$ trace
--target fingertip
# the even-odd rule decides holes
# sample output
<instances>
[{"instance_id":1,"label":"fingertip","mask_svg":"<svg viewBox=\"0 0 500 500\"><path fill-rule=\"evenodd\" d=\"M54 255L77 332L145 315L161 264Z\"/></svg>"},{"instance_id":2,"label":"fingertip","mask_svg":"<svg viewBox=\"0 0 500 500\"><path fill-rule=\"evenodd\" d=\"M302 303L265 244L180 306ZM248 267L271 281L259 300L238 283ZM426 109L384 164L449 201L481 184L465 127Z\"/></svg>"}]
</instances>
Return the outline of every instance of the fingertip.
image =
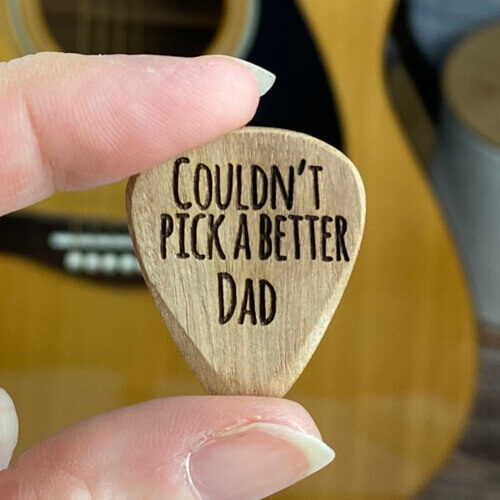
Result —
<instances>
[{"instance_id":1,"label":"fingertip","mask_svg":"<svg viewBox=\"0 0 500 500\"><path fill-rule=\"evenodd\" d=\"M276 75L265 68L256 64L240 58L224 55L218 55L214 56L201 56L204 57L210 57L214 59L221 59L226 60L243 67L251 73L255 79L257 85L259 97L261 97L268 93L271 88L273 87L276 80Z\"/></svg>"},{"instance_id":2,"label":"fingertip","mask_svg":"<svg viewBox=\"0 0 500 500\"><path fill-rule=\"evenodd\" d=\"M295 425L298 429L305 433L317 438L322 439L321 433L315 421L311 415L305 407L301 404L295 401L290 400L286 399L281 399L288 405L288 410L286 413L288 419L295 420Z\"/></svg>"},{"instance_id":3,"label":"fingertip","mask_svg":"<svg viewBox=\"0 0 500 500\"><path fill-rule=\"evenodd\" d=\"M4 469L8 466L17 443L18 431L18 419L14 404L8 393L4 389L0 388L0 471Z\"/></svg>"}]
</instances>

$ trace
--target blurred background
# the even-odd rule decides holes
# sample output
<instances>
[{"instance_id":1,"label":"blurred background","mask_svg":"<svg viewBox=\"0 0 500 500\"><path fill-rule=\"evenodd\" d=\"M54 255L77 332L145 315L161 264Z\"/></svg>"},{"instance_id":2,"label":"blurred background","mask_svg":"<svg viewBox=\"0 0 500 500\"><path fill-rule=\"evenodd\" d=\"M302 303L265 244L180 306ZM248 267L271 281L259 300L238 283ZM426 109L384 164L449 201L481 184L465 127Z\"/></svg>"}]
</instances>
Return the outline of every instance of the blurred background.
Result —
<instances>
[{"instance_id":1,"label":"blurred background","mask_svg":"<svg viewBox=\"0 0 500 500\"><path fill-rule=\"evenodd\" d=\"M245 58L277 73L277 84L262 102L253 124L293 129L313 135L343 150L359 168L367 188L367 224L361 252L346 294L316 354L288 396L309 409L326 439L338 453L333 465L276 497L327 499L487 499L500 498L500 121L500 0L64 0L0 0L0 61L50 49L84 53L151 53L188 56L219 52ZM87 192L58 195L30 209L0 218L0 383L15 399L20 417L20 439L17 454L55 431L87 416L154 397L204 393L176 349L142 281L127 230L124 212L124 183Z\"/></svg>"}]
</instances>

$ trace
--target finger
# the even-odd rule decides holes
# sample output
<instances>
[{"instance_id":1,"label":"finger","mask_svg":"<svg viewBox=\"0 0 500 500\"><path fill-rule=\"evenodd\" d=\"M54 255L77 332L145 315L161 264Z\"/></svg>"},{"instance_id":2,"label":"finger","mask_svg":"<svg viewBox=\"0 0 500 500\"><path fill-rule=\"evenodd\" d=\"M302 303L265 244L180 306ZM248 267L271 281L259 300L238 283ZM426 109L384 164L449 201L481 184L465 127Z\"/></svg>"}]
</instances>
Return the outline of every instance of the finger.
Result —
<instances>
[{"instance_id":1,"label":"finger","mask_svg":"<svg viewBox=\"0 0 500 500\"><path fill-rule=\"evenodd\" d=\"M333 451L324 444L312 419L300 405L286 400L248 397L208 397L173 398L153 401L93 418L63 431L25 454L9 469L0 474L0 490L8 493L6 497L35 498L160 498L255 499L269 495L301 479L322 467L333 459Z\"/></svg>"},{"instance_id":2,"label":"finger","mask_svg":"<svg viewBox=\"0 0 500 500\"><path fill-rule=\"evenodd\" d=\"M247 123L255 112L260 94L272 85L272 74L253 65L240 64L237 59L218 56L191 58L179 58L159 56L88 56L54 53L41 53L0 64L0 115L3 121L0 130L0 214L26 206L50 195L56 190L84 189L115 181L155 165L201 143L217 137ZM256 74L268 78L260 87Z\"/></svg>"},{"instance_id":3,"label":"finger","mask_svg":"<svg viewBox=\"0 0 500 500\"><path fill-rule=\"evenodd\" d=\"M18 432L18 420L15 408L13 403L6 391L0 388L0 471L4 469L8 466L17 442Z\"/></svg>"}]
</instances>

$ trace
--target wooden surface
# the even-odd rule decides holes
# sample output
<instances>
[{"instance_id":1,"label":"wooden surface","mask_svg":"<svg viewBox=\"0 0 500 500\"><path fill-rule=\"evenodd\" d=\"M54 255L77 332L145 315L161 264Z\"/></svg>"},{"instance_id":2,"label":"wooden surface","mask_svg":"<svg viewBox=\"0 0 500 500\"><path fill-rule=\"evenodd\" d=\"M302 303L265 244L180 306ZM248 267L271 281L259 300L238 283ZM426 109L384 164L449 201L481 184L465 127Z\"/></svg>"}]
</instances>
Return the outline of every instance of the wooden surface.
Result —
<instances>
[{"instance_id":1,"label":"wooden surface","mask_svg":"<svg viewBox=\"0 0 500 500\"><path fill-rule=\"evenodd\" d=\"M456 500L482 499L489 500L500 498L500 326L491 326L484 324L480 327L479 374L474 406L464 435L456 451L432 482L419 496L419 500L439 500L445 498L452 498Z\"/></svg>"},{"instance_id":2,"label":"wooden surface","mask_svg":"<svg viewBox=\"0 0 500 500\"><path fill-rule=\"evenodd\" d=\"M304 0L300 2L316 37L339 104L348 154L361 171L367 193L368 213L363 244L346 293L312 360L287 397L299 401L312 413L326 440L338 452L334 465L282 493L279 498L352 499L404 498L421 489L451 453L464 428L475 385L475 331L464 279L445 223L389 103L384 82L382 56L394 0ZM2 255L0 265L0 382L17 402L21 423L18 453L60 428L92 414L150 398L169 395L203 393L167 332L147 290L100 285L59 273L16 257ZM89 192L60 194L32 209L39 212L103 215L124 221L124 183ZM13 47L4 0L0 6L0 54L4 59L20 55Z\"/></svg>"},{"instance_id":3,"label":"wooden surface","mask_svg":"<svg viewBox=\"0 0 500 500\"><path fill-rule=\"evenodd\" d=\"M500 46L500 21L487 27L476 31L463 41L458 44L447 59L443 75L443 95L449 107L461 120L463 124L493 146L500 147L500 54L498 50Z\"/></svg>"},{"instance_id":4,"label":"wooden surface","mask_svg":"<svg viewBox=\"0 0 500 500\"><path fill-rule=\"evenodd\" d=\"M341 153L327 144L309 136L284 130L248 127L188 152L183 156L131 179L127 191L127 207L130 231L145 280L170 331L190 367L207 390L214 394L238 394L283 397L307 364L318 345L344 292L359 250L365 221L365 195L361 179L354 165Z\"/></svg>"},{"instance_id":5,"label":"wooden surface","mask_svg":"<svg viewBox=\"0 0 500 500\"><path fill-rule=\"evenodd\" d=\"M412 144L412 146L426 173L434 155L436 144L436 127L421 98L418 93L417 88L411 77L401 61L391 61L387 66L387 71L386 78L388 89L402 125Z\"/></svg>"}]
</instances>

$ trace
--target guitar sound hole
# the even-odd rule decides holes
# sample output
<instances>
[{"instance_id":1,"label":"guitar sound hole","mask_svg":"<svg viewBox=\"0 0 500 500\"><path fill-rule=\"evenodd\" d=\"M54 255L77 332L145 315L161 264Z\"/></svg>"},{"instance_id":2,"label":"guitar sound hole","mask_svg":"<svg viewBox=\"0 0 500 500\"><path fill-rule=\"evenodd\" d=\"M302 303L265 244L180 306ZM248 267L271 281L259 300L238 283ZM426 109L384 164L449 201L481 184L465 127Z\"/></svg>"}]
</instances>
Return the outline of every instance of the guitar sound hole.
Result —
<instances>
[{"instance_id":1,"label":"guitar sound hole","mask_svg":"<svg viewBox=\"0 0 500 500\"><path fill-rule=\"evenodd\" d=\"M43 11L49 29L64 51L88 54L123 53L144 53L189 56L199 55L204 52L217 31L222 14L224 0L80 0L68 2L67 0L41 0Z\"/></svg>"}]
</instances>

